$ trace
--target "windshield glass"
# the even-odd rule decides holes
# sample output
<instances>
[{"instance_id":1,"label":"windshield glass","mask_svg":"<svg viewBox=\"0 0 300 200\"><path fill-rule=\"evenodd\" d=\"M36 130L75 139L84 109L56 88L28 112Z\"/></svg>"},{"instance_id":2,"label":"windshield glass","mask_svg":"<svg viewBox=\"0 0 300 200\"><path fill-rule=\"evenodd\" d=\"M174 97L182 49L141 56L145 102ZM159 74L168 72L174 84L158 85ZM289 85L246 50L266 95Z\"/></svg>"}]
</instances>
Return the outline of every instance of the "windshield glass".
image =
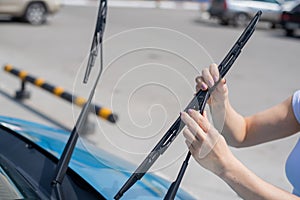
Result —
<instances>
[{"instance_id":1,"label":"windshield glass","mask_svg":"<svg viewBox=\"0 0 300 200\"><path fill-rule=\"evenodd\" d=\"M6 173L2 167L0 165L0 199L21 199L25 198L23 196L11 179Z\"/></svg>"}]
</instances>

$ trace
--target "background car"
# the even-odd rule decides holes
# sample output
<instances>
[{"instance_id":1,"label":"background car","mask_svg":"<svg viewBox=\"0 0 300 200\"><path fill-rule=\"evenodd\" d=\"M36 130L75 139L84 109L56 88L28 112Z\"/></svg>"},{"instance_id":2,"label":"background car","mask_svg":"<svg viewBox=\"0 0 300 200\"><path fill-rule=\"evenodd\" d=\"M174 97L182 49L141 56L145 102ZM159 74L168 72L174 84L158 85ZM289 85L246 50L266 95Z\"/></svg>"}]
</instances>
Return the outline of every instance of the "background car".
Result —
<instances>
[{"instance_id":1,"label":"background car","mask_svg":"<svg viewBox=\"0 0 300 200\"><path fill-rule=\"evenodd\" d=\"M285 31L287 36L293 36L295 31L300 28L300 1L296 1L294 2L290 2L290 3L285 5L284 8L284 10L281 16L281 23L282 27Z\"/></svg>"},{"instance_id":2,"label":"background car","mask_svg":"<svg viewBox=\"0 0 300 200\"><path fill-rule=\"evenodd\" d=\"M39 25L45 23L47 19L47 14L52 14L56 12L60 9L61 5L61 1L59 0L0 0L0 14L3 14L22 19L34 25Z\"/></svg>"},{"instance_id":3,"label":"background car","mask_svg":"<svg viewBox=\"0 0 300 200\"><path fill-rule=\"evenodd\" d=\"M258 10L261 10L263 13L260 20L262 21L266 21L271 23L273 27L280 23L280 18L282 10L281 3L276 0L212 0L211 4L208 10L210 16L219 19L219 22L224 25L232 24L236 26L243 26L247 24L250 18L252 18Z\"/></svg>"}]
</instances>

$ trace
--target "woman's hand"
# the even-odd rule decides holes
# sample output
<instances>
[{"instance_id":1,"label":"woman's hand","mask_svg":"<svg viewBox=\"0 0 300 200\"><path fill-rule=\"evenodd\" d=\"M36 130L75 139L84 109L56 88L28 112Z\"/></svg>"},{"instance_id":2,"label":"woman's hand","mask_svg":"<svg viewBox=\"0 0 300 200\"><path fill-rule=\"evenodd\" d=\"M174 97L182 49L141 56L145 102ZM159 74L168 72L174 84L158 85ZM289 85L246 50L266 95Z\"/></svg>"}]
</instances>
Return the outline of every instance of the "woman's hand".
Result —
<instances>
[{"instance_id":1,"label":"woman's hand","mask_svg":"<svg viewBox=\"0 0 300 200\"><path fill-rule=\"evenodd\" d=\"M222 135L220 135L216 129L210 124L205 115L203 116L198 112L194 110L189 110L188 113L184 112L181 113L181 118L187 127L183 132L184 136L186 139L186 143L193 157L200 165L216 174L228 184L242 199L249 200L257 199L274 200L290 199L293 200L300 200L300 198L268 183L261 179L248 169L237 159L234 156L229 149Z\"/></svg>"},{"instance_id":2,"label":"woman's hand","mask_svg":"<svg viewBox=\"0 0 300 200\"><path fill-rule=\"evenodd\" d=\"M218 175L221 175L226 169L228 162L234 158L233 155L229 149L227 144L225 140L221 134L211 125L206 116L205 111L203 116L198 112L194 110L190 109L187 114L186 112L181 112L181 118L187 127L183 132L183 134L186 139L186 143L191 153L194 158L200 165Z\"/></svg>"},{"instance_id":3,"label":"woman's hand","mask_svg":"<svg viewBox=\"0 0 300 200\"><path fill-rule=\"evenodd\" d=\"M206 90L214 85L219 79L219 72L218 68L216 64L211 64L209 68L206 68L202 70L202 72L201 76L196 77L195 82L196 80L196 91L198 92L200 89L205 91ZM208 102L210 104L223 104L224 101L227 100L228 96L228 90L226 84L226 80L224 79L222 79L212 94Z\"/></svg>"}]
</instances>

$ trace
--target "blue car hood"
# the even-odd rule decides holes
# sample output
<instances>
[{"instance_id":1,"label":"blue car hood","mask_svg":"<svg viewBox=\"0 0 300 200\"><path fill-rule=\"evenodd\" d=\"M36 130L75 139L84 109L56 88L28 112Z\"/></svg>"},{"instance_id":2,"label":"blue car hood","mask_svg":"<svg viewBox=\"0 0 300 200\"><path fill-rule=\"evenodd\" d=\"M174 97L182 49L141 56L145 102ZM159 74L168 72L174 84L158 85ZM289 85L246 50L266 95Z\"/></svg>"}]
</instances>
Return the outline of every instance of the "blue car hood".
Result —
<instances>
[{"instance_id":1,"label":"blue car hood","mask_svg":"<svg viewBox=\"0 0 300 200\"><path fill-rule=\"evenodd\" d=\"M85 143L79 140L74 151L69 167L84 179L107 199L113 199L114 196L130 176L128 169L134 170L137 167L120 158L94 146L85 142ZM30 140L56 157L59 158L67 141L70 134L68 131L50 127L36 123L26 121L14 118L0 116L0 124L14 131ZM129 190L124 194L123 199L162 199L166 193L170 183L164 179L154 174L148 173ZM175 199L196 199L180 188Z\"/></svg>"}]
</instances>

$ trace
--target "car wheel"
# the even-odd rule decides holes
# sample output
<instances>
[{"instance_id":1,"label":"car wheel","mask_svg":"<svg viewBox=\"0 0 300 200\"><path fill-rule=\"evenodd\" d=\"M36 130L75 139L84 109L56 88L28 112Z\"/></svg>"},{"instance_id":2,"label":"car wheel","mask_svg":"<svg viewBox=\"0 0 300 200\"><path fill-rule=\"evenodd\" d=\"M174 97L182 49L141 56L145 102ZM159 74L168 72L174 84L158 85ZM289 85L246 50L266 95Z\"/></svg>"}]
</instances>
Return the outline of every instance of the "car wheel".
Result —
<instances>
[{"instance_id":1,"label":"car wheel","mask_svg":"<svg viewBox=\"0 0 300 200\"><path fill-rule=\"evenodd\" d=\"M240 27L241 26L246 26L248 24L249 20L249 16L247 14L243 13L239 13L235 15L233 21L234 26Z\"/></svg>"},{"instance_id":2,"label":"car wheel","mask_svg":"<svg viewBox=\"0 0 300 200\"><path fill-rule=\"evenodd\" d=\"M224 19L220 19L219 22L220 25L224 25L225 26L229 25L229 21Z\"/></svg>"},{"instance_id":3,"label":"car wheel","mask_svg":"<svg viewBox=\"0 0 300 200\"><path fill-rule=\"evenodd\" d=\"M271 23L270 29L271 28L272 29L276 29L277 26L276 23Z\"/></svg>"},{"instance_id":4,"label":"car wheel","mask_svg":"<svg viewBox=\"0 0 300 200\"><path fill-rule=\"evenodd\" d=\"M31 24L35 25L39 25L45 23L46 21L47 10L44 4L39 2L35 2L30 4L29 4L27 8L24 16L25 20Z\"/></svg>"},{"instance_id":5,"label":"car wheel","mask_svg":"<svg viewBox=\"0 0 300 200\"><path fill-rule=\"evenodd\" d=\"M287 29L285 30L286 32L286 36L293 36L294 34L294 30L292 29Z\"/></svg>"}]
</instances>

